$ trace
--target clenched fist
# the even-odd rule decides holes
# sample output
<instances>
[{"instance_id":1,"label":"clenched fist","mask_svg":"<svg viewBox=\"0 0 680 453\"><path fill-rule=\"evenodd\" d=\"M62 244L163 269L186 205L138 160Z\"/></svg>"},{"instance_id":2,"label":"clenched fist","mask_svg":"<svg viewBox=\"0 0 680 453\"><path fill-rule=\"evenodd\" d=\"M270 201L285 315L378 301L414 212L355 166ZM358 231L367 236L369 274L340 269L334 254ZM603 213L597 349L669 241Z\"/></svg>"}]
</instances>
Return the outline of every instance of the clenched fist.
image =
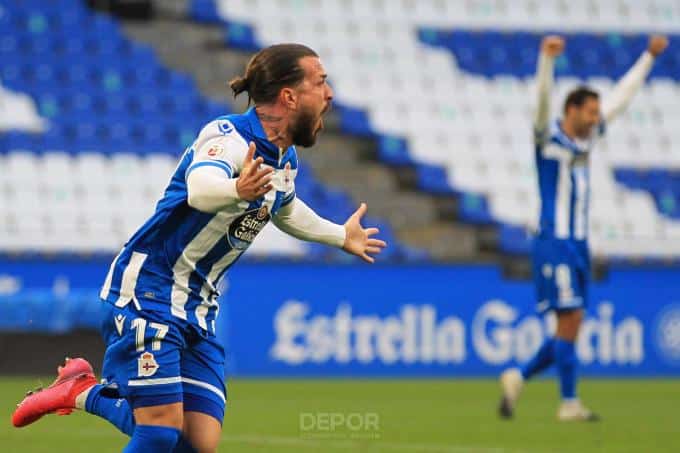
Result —
<instances>
[{"instance_id":1,"label":"clenched fist","mask_svg":"<svg viewBox=\"0 0 680 453\"><path fill-rule=\"evenodd\" d=\"M544 37L541 43L541 52L546 55L552 57L556 57L562 54L564 50L565 46L565 41L562 37L555 35L550 35L545 37Z\"/></svg>"},{"instance_id":2,"label":"clenched fist","mask_svg":"<svg viewBox=\"0 0 680 453\"><path fill-rule=\"evenodd\" d=\"M649 40L648 51L655 57L656 57L665 51L669 43L668 38L662 35L652 35Z\"/></svg>"}]
</instances>

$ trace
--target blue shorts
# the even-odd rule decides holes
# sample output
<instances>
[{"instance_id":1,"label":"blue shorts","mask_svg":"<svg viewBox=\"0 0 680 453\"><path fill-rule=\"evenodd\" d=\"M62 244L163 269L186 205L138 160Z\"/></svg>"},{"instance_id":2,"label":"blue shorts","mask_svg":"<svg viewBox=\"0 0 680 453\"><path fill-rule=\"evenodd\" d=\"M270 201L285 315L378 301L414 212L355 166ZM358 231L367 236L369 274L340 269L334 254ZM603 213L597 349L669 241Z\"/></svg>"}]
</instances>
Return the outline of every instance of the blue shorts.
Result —
<instances>
[{"instance_id":1,"label":"blue shorts","mask_svg":"<svg viewBox=\"0 0 680 453\"><path fill-rule=\"evenodd\" d=\"M226 399L226 389L224 381L224 350L215 337L196 326L167 319L154 311L137 311L131 304L121 309L104 301L105 306L102 327L102 335L107 346L102 373L109 392L114 396L126 398L133 408L183 402L185 411L195 411L205 413L223 422Z\"/></svg>"},{"instance_id":2,"label":"blue shorts","mask_svg":"<svg viewBox=\"0 0 680 453\"><path fill-rule=\"evenodd\" d=\"M587 307L588 289L590 278L590 257L586 241L575 241L536 237L533 244L533 273L537 296L537 308L540 314L551 310L560 311L566 311L576 309L583 309Z\"/></svg>"}]
</instances>

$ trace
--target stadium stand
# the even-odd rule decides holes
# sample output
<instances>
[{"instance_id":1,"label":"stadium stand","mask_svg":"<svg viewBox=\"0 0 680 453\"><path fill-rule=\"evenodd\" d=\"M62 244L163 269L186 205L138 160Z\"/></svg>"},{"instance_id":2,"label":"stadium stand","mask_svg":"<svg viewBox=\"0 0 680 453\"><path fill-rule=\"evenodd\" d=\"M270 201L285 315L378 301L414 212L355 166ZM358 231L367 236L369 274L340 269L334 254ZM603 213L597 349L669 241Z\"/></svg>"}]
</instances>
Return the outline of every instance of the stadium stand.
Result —
<instances>
[{"instance_id":1,"label":"stadium stand","mask_svg":"<svg viewBox=\"0 0 680 453\"><path fill-rule=\"evenodd\" d=\"M680 70L680 5L672 1L528 1L514 3L491 1L400 1L398 6L385 1L320 0L261 2L241 0L194 0L189 10L196 21L225 23L224 41L227 46L250 51L275 42L290 41L308 43L318 50L333 77L344 132L376 138L382 160L389 165L416 165L420 189L432 193L457 195L461 200L459 215L464 222L499 225L500 248L508 253L527 253L530 244L526 232L535 226L538 202L531 139L531 115L534 99L532 80L540 34L551 29L566 33L568 53L558 61L558 80L554 103L555 115L566 90L586 81L606 95L616 78L628 68L645 47L645 32L670 32L672 53L662 56L646 85L623 118L614 123L592 159L591 244L596 257L670 260L680 258L680 138L676 125L680 119L678 103ZM569 30L560 26L568 15Z\"/></svg>"},{"instance_id":2,"label":"stadium stand","mask_svg":"<svg viewBox=\"0 0 680 453\"><path fill-rule=\"evenodd\" d=\"M425 192L459 198L458 218L473 225L497 225L503 252L526 253L528 245L526 229L533 227L537 203L529 130L537 41L542 30L559 28L557 13L569 15L571 27L593 32L567 35L570 49L558 65L558 99L571 85L585 79L605 93L644 46L644 33L654 24L655 30L678 32L676 3L615 1L595 2L521 2L521 8L510 8L505 2L477 1L472 2L404 1L395 9L383 1L317 0L264 2L197 0L189 2L189 13L195 20L224 23L224 43L233 48L252 50L275 41L305 41L319 50L333 76L342 131L376 139L380 158L388 165L408 165L417 169L418 185ZM128 39L110 16L92 13L78 1L50 1L1 2L0 87L0 162L6 170L0 174L2 231L0 249L5 252L113 252L148 214L179 154L205 120L231 111L227 105L202 96L190 76L164 66L151 48ZM615 124L593 163L593 246L597 255L612 257L677 257L680 208L680 166L677 99L680 57L676 50L664 56L624 119ZM337 219L349 212L354 203L345 193L326 188L306 168L299 183L301 193L324 214ZM309 247L269 229L256 253L266 249L290 256L318 258L336 256L317 247ZM397 244L392 259L422 259L419 251ZM388 224L381 222L389 241L399 244ZM29 185L17 182L40 174L39 184Z\"/></svg>"}]
</instances>

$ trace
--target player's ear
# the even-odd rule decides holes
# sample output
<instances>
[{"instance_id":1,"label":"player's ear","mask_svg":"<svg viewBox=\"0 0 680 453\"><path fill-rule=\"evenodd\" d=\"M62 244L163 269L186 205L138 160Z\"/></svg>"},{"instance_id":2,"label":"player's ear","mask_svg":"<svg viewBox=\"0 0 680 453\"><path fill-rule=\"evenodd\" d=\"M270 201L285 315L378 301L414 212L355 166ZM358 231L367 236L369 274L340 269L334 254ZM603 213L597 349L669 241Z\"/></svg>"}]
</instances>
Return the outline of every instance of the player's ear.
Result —
<instances>
[{"instance_id":1,"label":"player's ear","mask_svg":"<svg viewBox=\"0 0 680 453\"><path fill-rule=\"evenodd\" d=\"M288 87L281 89L280 98L282 102L285 107L291 110L296 110L298 105L298 98L297 94L294 89Z\"/></svg>"}]
</instances>

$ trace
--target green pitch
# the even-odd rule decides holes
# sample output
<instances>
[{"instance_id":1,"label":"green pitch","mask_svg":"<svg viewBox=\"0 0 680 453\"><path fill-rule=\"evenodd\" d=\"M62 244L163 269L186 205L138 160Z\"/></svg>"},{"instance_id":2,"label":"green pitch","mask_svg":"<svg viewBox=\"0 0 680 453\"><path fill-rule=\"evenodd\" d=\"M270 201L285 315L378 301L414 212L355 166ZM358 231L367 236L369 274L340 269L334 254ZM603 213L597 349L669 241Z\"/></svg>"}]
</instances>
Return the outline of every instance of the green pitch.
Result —
<instances>
[{"instance_id":1,"label":"green pitch","mask_svg":"<svg viewBox=\"0 0 680 453\"><path fill-rule=\"evenodd\" d=\"M368 381L314 380L235 380L229 384L229 403L220 452L258 451L305 452L520 452L677 452L680 444L680 381L587 380L581 384L581 393L584 400L605 418L599 423L561 424L555 421L556 391L553 381L536 381L526 388L515 421L501 421L496 416L497 384L489 380L372 380ZM3 453L58 452L120 452L127 439L106 422L89 415L80 413L65 417L50 416L23 430L11 427L9 420L15 402L27 388L38 383L37 379L1 378L2 424L0 428L0 449Z\"/></svg>"}]
</instances>

